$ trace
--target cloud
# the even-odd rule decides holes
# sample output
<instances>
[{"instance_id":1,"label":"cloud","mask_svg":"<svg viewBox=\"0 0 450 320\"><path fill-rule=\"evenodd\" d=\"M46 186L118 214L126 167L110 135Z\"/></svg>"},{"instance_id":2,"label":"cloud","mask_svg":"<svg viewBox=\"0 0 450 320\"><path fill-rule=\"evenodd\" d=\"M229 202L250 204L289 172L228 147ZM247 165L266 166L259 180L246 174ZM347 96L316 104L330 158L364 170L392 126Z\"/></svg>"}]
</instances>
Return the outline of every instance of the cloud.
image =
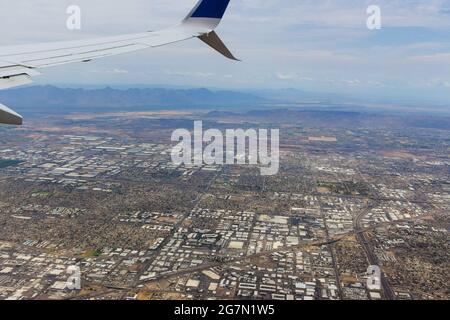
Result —
<instances>
[{"instance_id":1,"label":"cloud","mask_svg":"<svg viewBox=\"0 0 450 320\"><path fill-rule=\"evenodd\" d=\"M109 70L101 69L103 70L95 69L91 70L92 73L98 73L109 74L113 74L122 75L130 73L126 70L117 68L114 68Z\"/></svg>"},{"instance_id":2,"label":"cloud","mask_svg":"<svg viewBox=\"0 0 450 320\"><path fill-rule=\"evenodd\" d=\"M433 79L425 83L427 84L424 85L435 88L437 87L450 88L450 79L448 80L441 79L437 78L439 79Z\"/></svg>"},{"instance_id":3,"label":"cloud","mask_svg":"<svg viewBox=\"0 0 450 320\"><path fill-rule=\"evenodd\" d=\"M412 56L408 58L408 61L415 63L428 63L444 65L450 65L450 52L448 53L439 53L426 55Z\"/></svg>"},{"instance_id":4,"label":"cloud","mask_svg":"<svg viewBox=\"0 0 450 320\"><path fill-rule=\"evenodd\" d=\"M297 79L297 75L293 74L286 74L279 72L277 74L276 72L276 77L280 80L290 80Z\"/></svg>"},{"instance_id":5,"label":"cloud","mask_svg":"<svg viewBox=\"0 0 450 320\"><path fill-rule=\"evenodd\" d=\"M312 81L315 79L308 77L300 76L299 74L291 73L276 72L275 75L276 78L280 80L284 80L288 81L292 80L303 81Z\"/></svg>"},{"instance_id":6,"label":"cloud","mask_svg":"<svg viewBox=\"0 0 450 320\"><path fill-rule=\"evenodd\" d=\"M345 80L341 80L341 83L348 85L354 86L356 85L360 85L361 83L362 82L358 79L348 80L343 79Z\"/></svg>"},{"instance_id":7,"label":"cloud","mask_svg":"<svg viewBox=\"0 0 450 320\"><path fill-rule=\"evenodd\" d=\"M194 77L207 78L212 77L215 75L213 73L207 72L197 72L199 71L191 72L184 72L176 71L166 70L165 69L164 74L171 76L182 77Z\"/></svg>"}]
</instances>

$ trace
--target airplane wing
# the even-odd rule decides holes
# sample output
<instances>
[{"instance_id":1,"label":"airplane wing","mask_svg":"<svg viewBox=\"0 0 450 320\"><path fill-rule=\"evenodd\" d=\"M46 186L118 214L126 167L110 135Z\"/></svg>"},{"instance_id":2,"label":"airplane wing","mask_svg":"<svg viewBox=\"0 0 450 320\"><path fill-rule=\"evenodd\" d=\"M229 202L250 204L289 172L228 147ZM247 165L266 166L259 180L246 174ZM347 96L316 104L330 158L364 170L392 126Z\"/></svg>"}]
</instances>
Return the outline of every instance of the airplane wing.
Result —
<instances>
[{"instance_id":1,"label":"airplane wing","mask_svg":"<svg viewBox=\"0 0 450 320\"><path fill-rule=\"evenodd\" d=\"M185 19L176 26L158 31L99 38L90 40L83 40L25 45L0 47L0 90L32 83L32 77L40 75L38 69L78 62L87 62L96 59L169 44L194 38L198 38L211 47L230 59L237 60L225 46L214 30L219 24L226 10L230 0L200 0ZM4 105L0 104L0 123L18 125L22 124L22 117Z\"/></svg>"}]
</instances>

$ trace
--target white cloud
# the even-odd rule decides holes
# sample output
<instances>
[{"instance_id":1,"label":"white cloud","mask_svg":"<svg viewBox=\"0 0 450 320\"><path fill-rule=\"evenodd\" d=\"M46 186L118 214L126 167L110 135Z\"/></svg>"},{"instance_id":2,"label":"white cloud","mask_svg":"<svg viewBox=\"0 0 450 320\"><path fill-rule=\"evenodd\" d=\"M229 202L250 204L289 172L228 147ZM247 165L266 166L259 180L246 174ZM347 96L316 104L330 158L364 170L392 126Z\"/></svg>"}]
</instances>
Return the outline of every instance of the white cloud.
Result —
<instances>
[{"instance_id":1,"label":"white cloud","mask_svg":"<svg viewBox=\"0 0 450 320\"><path fill-rule=\"evenodd\" d=\"M279 72L277 74L276 72L276 77L280 80L290 80L297 79L297 75L293 74L287 74Z\"/></svg>"},{"instance_id":2,"label":"white cloud","mask_svg":"<svg viewBox=\"0 0 450 320\"><path fill-rule=\"evenodd\" d=\"M166 70L165 69L164 74L171 76L184 77L197 77L206 78L214 76L214 74L209 72L200 72L196 71L192 72L184 72L176 71Z\"/></svg>"},{"instance_id":3,"label":"white cloud","mask_svg":"<svg viewBox=\"0 0 450 320\"><path fill-rule=\"evenodd\" d=\"M425 55L412 56L408 58L408 62L409 61L413 63L429 63L443 65L450 65L450 52L448 53L440 53Z\"/></svg>"},{"instance_id":4,"label":"white cloud","mask_svg":"<svg viewBox=\"0 0 450 320\"><path fill-rule=\"evenodd\" d=\"M112 68L114 69L94 69L90 71L93 73L98 73L109 74L113 74L122 75L130 73L126 70L117 68Z\"/></svg>"}]
</instances>

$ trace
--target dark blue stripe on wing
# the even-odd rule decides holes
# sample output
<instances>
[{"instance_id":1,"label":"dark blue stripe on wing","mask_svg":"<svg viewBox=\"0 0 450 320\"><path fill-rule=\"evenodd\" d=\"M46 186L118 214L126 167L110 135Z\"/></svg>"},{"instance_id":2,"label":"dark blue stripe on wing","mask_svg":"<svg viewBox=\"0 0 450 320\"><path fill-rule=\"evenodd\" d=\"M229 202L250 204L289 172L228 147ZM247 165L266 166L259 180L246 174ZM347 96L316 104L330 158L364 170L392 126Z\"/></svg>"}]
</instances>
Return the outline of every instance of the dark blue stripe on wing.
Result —
<instances>
[{"instance_id":1,"label":"dark blue stripe on wing","mask_svg":"<svg viewBox=\"0 0 450 320\"><path fill-rule=\"evenodd\" d=\"M214 18L221 19L223 16L226 10L230 0L203 0L195 10L192 14L191 17L202 18Z\"/></svg>"}]
</instances>

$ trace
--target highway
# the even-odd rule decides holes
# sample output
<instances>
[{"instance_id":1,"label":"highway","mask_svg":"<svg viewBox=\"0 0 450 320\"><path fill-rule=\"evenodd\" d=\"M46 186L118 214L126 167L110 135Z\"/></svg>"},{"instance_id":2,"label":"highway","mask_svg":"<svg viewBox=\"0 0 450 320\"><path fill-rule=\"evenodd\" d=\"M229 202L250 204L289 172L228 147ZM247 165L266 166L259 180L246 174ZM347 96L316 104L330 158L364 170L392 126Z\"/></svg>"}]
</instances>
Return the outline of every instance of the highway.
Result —
<instances>
[{"instance_id":1,"label":"highway","mask_svg":"<svg viewBox=\"0 0 450 320\"><path fill-rule=\"evenodd\" d=\"M362 210L356 217L354 221L354 230L359 243L363 247L370 265L374 265L379 266L379 262L377 257L375 253L369 238L366 232L363 228L362 220L369 211L376 206L374 203L372 203ZM395 300L395 295L388 282L383 272L381 272L381 287L384 298L388 300Z\"/></svg>"}]
</instances>

